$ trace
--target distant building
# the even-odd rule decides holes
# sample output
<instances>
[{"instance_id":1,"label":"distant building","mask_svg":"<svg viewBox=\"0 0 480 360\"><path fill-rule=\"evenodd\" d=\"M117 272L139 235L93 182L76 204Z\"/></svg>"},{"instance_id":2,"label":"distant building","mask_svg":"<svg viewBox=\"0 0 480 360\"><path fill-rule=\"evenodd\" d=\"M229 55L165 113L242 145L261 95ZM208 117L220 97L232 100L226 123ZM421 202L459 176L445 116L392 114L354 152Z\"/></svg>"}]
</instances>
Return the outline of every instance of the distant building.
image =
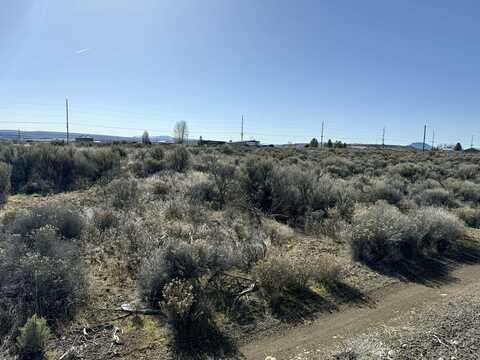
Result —
<instances>
[{"instance_id":1,"label":"distant building","mask_svg":"<svg viewBox=\"0 0 480 360\"><path fill-rule=\"evenodd\" d=\"M197 143L197 145L204 145L209 146L223 145L227 142L223 141L209 140L205 140L201 138L200 138Z\"/></svg>"},{"instance_id":2,"label":"distant building","mask_svg":"<svg viewBox=\"0 0 480 360\"><path fill-rule=\"evenodd\" d=\"M246 140L244 141L230 142L231 145L251 146L260 146L260 141L254 140Z\"/></svg>"},{"instance_id":3,"label":"distant building","mask_svg":"<svg viewBox=\"0 0 480 360\"><path fill-rule=\"evenodd\" d=\"M80 137L76 137L75 140L77 142L94 142L94 138L90 136L78 136Z\"/></svg>"}]
</instances>

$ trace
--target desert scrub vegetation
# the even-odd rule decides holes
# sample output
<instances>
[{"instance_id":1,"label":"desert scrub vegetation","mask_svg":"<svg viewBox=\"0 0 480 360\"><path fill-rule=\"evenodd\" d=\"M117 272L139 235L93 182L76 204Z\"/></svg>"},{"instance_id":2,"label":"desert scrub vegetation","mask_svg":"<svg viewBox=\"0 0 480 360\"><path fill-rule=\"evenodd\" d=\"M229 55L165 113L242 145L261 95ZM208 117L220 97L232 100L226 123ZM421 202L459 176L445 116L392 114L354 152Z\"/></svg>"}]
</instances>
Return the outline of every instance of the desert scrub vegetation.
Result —
<instances>
[{"instance_id":1,"label":"desert scrub vegetation","mask_svg":"<svg viewBox=\"0 0 480 360\"><path fill-rule=\"evenodd\" d=\"M381 264L387 266L392 266L404 260L415 260L422 257L437 254L442 254L454 249L459 241L465 237L465 229L461 221L453 214L443 209L430 207L417 209L405 214L393 206L380 202L370 207L363 209L356 214L353 220L350 244L354 260L360 261L372 265Z\"/></svg>"},{"instance_id":2,"label":"desert scrub vegetation","mask_svg":"<svg viewBox=\"0 0 480 360\"><path fill-rule=\"evenodd\" d=\"M20 330L20 334L17 339L18 351L19 360L27 360L44 359L46 347L48 339L51 335L50 330L45 319L34 315L28 319L24 326Z\"/></svg>"},{"instance_id":3,"label":"desert scrub vegetation","mask_svg":"<svg viewBox=\"0 0 480 360\"><path fill-rule=\"evenodd\" d=\"M1 162L0 162L0 205L5 203L9 194L11 186L10 182L11 172L11 166L5 163Z\"/></svg>"},{"instance_id":4,"label":"desert scrub vegetation","mask_svg":"<svg viewBox=\"0 0 480 360\"><path fill-rule=\"evenodd\" d=\"M44 317L55 341L59 325L68 324L83 308L96 305L87 303L86 269L100 286L89 294L101 294L102 307L106 297L113 307L129 301L140 307L153 308L159 315L152 324L171 331L173 349L180 354L225 357L231 344L221 333L241 337L245 330L300 318L313 311L320 311L350 286L362 288L374 275L381 277L386 271L449 255L463 239L466 227L478 227L480 177L476 173L477 157L464 154L435 152L431 154L383 149L354 150L340 149L249 148L230 145L216 147L163 144L129 144L76 146L27 144L0 146L0 160L16 177L6 176L12 193L38 191L42 193L80 189L95 184L89 191L54 195L53 199L90 197L79 203L78 210L63 204L17 208L18 201L44 202L44 197L13 196L6 205L0 232L0 286L13 295L0 299L0 322L4 336L14 340L30 316ZM59 289L39 292L41 310L25 294L32 286L36 275L41 288ZM91 176L84 162L106 170ZM37 156L48 162L41 171L32 162ZM22 161L30 173L19 178ZM111 167L102 156L114 158ZM99 160L85 160L88 155Z\"/></svg>"},{"instance_id":5,"label":"desert scrub vegetation","mask_svg":"<svg viewBox=\"0 0 480 360\"><path fill-rule=\"evenodd\" d=\"M81 259L78 255L79 251L75 238L80 236L82 221L72 211L59 208L44 207L35 209L26 213L17 215L4 225L0 234L0 287L2 294L0 301L0 339L6 341L14 339L19 328L30 317L35 315L45 318L49 325L55 328L61 323L72 319L85 302L87 297L87 285L85 268Z\"/></svg>"},{"instance_id":6,"label":"desert scrub vegetation","mask_svg":"<svg viewBox=\"0 0 480 360\"><path fill-rule=\"evenodd\" d=\"M102 178L108 178L113 176L118 172L120 165L120 156L117 151L106 148L79 149L68 146L59 146L48 144L33 144L29 146L3 145L1 147L9 147L0 151L1 156L0 160L9 165L11 169L10 181L12 193L39 193L60 192L82 188L97 181Z\"/></svg>"}]
</instances>

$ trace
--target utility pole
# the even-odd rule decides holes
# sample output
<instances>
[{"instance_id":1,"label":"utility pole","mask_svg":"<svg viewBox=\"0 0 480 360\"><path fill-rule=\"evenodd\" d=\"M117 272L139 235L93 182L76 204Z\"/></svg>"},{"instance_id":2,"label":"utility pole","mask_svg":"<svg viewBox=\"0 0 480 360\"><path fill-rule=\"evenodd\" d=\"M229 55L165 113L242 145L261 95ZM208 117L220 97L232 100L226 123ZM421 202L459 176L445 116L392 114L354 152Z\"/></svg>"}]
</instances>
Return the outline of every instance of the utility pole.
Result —
<instances>
[{"instance_id":1,"label":"utility pole","mask_svg":"<svg viewBox=\"0 0 480 360\"><path fill-rule=\"evenodd\" d=\"M242 113L241 128L241 142L243 142L244 138L244 116Z\"/></svg>"},{"instance_id":2,"label":"utility pole","mask_svg":"<svg viewBox=\"0 0 480 360\"><path fill-rule=\"evenodd\" d=\"M66 98L66 103L65 101L66 107L66 127L67 145L69 142L69 109L68 98Z\"/></svg>"},{"instance_id":3,"label":"utility pole","mask_svg":"<svg viewBox=\"0 0 480 360\"><path fill-rule=\"evenodd\" d=\"M474 144L474 135L472 135L471 140L471 147L473 150Z\"/></svg>"},{"instance_id":4,"label":"utility pole","mask_svg":"<svg viewBox=\"0 0 480 360\"><path fill-rule=\"evenodd\" d=\"M435 135L435 131L433 128L432 133L432 151L434 148Z\"/></svg>"},{"instance_id":5,"label":"utility pole","mask_svg":"<svg viewBox=\"0 0 480 360\"><path fill-rule=\"evenodd\" d=\"M21 132L19 128L17 133L18 141L19 142L21 142Z\"/></svg>"},{"instance_id":6,"label":"utility pole","mask_svg":"<svg viewBox=\"0 0 480 360\"><path fill-rule=\"evenodd\" d=\"M423 140L422 147L422 152L426 151L425 150L426 133L426 131L427 126L425 123L424 128Z\"/></svg>"},{"instance_id":7,"label":"utility pole","mask_svg":"<svg viewBox=\"0 0 480 360\"><path fill-rule=\"evenodd\" d=\"M324 130L324 121L322 121L321 134L321 138L320 147L322 150L323 146Z\"/></svg>"},{"instance_id":8,"label":"utility pole","mask_svg":"<svg viewBox=\"0 0 480 360\"><path fill-rule=\"evenodd\" d=\"M384 127L383 126L382 137L382 148L386 147L385 146L385 132L386 128Z\"/></svg>"}]
</instances>

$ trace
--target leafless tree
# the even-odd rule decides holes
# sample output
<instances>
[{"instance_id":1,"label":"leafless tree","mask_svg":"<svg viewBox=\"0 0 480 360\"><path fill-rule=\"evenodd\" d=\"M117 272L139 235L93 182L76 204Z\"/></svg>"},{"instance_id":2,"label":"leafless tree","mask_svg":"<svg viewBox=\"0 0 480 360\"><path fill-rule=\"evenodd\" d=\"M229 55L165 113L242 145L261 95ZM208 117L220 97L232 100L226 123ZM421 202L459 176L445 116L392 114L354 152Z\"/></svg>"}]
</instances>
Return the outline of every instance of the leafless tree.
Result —
<instances>
[{"instance_id":1,"label":"leafless tree","mask_svg":"<svg viewBox=\"0 0 480 360\"><path fill-rule=\"evenodd\" d=\"M144 132L142 136L142 143L148 145L150 145L151 144L151 140L150 140L148 131L144 131Z\"/></svg>"},{"instance_id":2,"label":"leafless tree","mask_svg":"<svg viewBox=\"0 0 480 360\"><path fill-rule=\"evenodd\" d=\"M188 127L186 122L182 120L177 122L174 127L174 135L176 143L183 144L188 137Z\"/></svg>"}]
</instances>

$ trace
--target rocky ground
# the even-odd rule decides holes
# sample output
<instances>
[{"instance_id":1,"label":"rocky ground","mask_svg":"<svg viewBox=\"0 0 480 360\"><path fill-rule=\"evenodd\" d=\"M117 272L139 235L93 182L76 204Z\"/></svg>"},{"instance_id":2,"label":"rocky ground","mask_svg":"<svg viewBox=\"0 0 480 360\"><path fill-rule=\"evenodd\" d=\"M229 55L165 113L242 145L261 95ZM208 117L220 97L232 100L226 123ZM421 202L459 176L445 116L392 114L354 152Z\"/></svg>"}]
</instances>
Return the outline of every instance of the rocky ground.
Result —
<instances>
[{"instance_id":1,"label":"rocky ground","mask_svg":"<svg viewBox=\"0 0 480 360\"><path fill-rule=\"evenodd\" d=\"M388 327L383 327L346 343L341 351L331 357L336 360L389 359L433 359L440 360L479 359L480 355L480 284L477 283L464 292L454 296L440 305L432 306L418 313L414 312L400 318L398 323L403 325Z\"/></svg>"}]
</instances>

